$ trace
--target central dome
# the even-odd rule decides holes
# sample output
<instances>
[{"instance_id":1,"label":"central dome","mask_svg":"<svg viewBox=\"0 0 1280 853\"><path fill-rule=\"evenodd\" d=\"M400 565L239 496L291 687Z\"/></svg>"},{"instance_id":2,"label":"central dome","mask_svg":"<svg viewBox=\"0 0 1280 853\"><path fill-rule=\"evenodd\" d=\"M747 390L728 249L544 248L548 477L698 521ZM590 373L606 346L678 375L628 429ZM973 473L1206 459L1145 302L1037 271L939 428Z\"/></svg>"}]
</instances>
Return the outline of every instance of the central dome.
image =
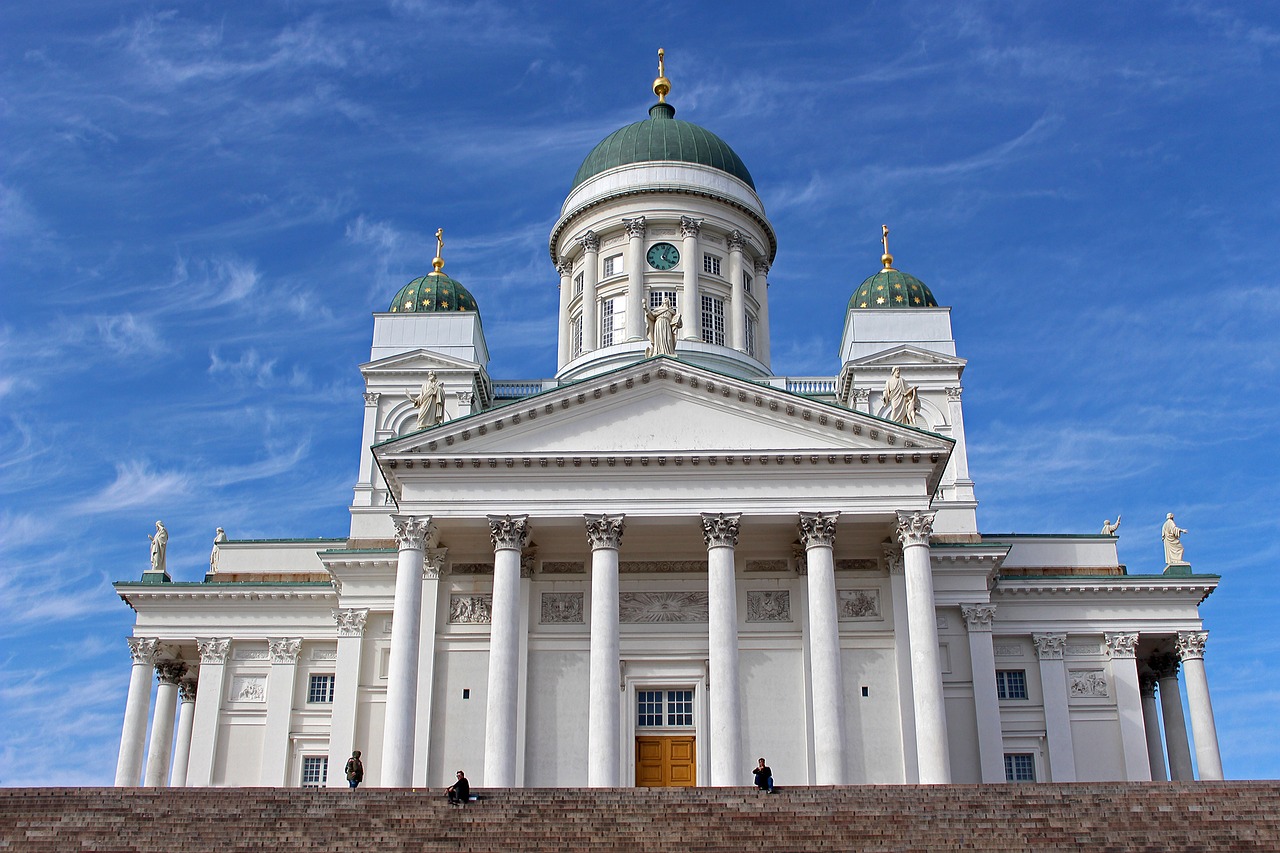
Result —
<instances>
[{"instance_id":1,"label":"central dome","mask_svg":"<svg viewBox=\"0 0 1280 853\"><path fill-rule=\"evenodd\" d=\"M742 160L731 147L715 134L697 125L674 118L675 108L666 103L657 103L649 110L650 118L625 126L606 137L590 152L576 173L573 184L574 189L593 176L619 166L649 162L674 161L702 165L722 171L737 178L754 190L754 181Z\"/></svg>"}]
</instances>

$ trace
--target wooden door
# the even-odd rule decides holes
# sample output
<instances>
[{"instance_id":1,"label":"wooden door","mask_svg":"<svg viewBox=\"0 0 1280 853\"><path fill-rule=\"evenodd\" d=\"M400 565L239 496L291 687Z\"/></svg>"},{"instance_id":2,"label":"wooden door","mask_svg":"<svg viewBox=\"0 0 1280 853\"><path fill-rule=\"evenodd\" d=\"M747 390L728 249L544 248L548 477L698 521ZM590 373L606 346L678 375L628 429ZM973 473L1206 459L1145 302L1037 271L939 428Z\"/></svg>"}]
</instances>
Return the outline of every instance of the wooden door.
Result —
<instances>
[{"instance_id":1,"label":"wooden door","mask_svg":"<svg viewBox=\"0 0 1280 853\"><path fill-rule=\"evenodd\" d=\"M696 785L696 757L695 738L691 736L637 736L636 741L636 778L635 783L637 787L692 787Z\"/></svg>"}]
</instances>

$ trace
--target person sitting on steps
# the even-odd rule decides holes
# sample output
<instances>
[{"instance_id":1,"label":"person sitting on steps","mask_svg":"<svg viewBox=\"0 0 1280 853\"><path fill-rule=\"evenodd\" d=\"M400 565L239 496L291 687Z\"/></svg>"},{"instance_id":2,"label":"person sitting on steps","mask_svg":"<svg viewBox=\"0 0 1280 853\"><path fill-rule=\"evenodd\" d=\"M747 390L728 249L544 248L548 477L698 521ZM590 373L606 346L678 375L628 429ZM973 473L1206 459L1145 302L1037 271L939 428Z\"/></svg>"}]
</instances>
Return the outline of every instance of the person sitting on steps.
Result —
<instances>
[{"instance_id":1,"label":"person sitting on steps","mask_svg":"<svg viewBox=\"0 0 1280 853\"><path fill-rule=\"evenodd\" d=\"M769 794L774 793L773 775L771 768L766 765L764 758L759 758L757 767L753 769L754 781L755 786Z\"/></svg>"},{"instance_id":2,"label":"person sitting on steps","mask_svg":"<svg viewBox=\"0 0 1280 853\"><path fill-rule=\"evenodd\" d=\"M455 783L447 788L448 800L450 804L464 805L469 801L470 795L470 790L469 783L462 770L456 771L456 779Z\"/></svg>"}]
</instances>

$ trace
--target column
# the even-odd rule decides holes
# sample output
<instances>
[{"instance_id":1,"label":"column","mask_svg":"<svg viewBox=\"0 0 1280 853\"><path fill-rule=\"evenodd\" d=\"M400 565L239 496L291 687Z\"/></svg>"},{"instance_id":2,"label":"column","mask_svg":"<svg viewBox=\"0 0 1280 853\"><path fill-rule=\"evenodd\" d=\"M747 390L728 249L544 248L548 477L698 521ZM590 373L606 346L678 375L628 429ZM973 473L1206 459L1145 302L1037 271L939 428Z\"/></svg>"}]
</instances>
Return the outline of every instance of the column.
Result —
<instances>
[{"instance_id":1,"label":"column","mask_svg":"<svg viewBox=\"0 0 1280 853\"><path fill-rule=\"evenodd\" d=\"M588 231L578 240L584 251L583 270L584 280L581 305L582 309L583 334L582 353L598 349L599 333L597 314L598 301L599 261L598 256L600 245L599 236L593 231Z\"/></svg>"},{"instance_id":2,"label":"column","mask_svg":"<svg viewBox=\"0 0 1280 853\"><path fill-rule=\"evenodd\" d=\"M645 339L645 292L644 281L646 220L644 216L633 219L624 219L623 223L628 237L628 246L626 258L627 290L625 327L627 340Z\"/></svg>"},{"instance_id":3,"label":"column","mask_svg":"<svg viewBox=\"0 0 1280 853\"><path fill-rule=\"evenodd\" d=\"M144 777L144 785L148 787L162 787L166 785L169 775L174 733L174 724L177 707L178 685L185 675L186 669L184 662L174 660L155 662L155 670L159 685L157 689L151 734Z\"/></svg>"},{"instance_id":4,"label":"column","mask_svg":"<svg viewBox=\"0 0 1280 853\"><path fill-rule=\"evenodd\" d=\"M159 640L152 638L128 638L127 641L132 659L132 665L129 690L127 696L119 755L114 785L119 787L138 786L141 776L148 716L150 711L151 675Z\"/></svg>"},{"instance_id":5,"label":"column","mask_svg":"<svg viewBox=\"0 0 1280 853\"><path fill-rule=\"evenodd\" d=\"M724 787L746 784L746 770L741 759L741 727L736 598L737 591L734 564L734 553L739 531L740 514L701 513L701 524L708 551L709 630L709 673L711 772L711 786Z\"/></svg>"},{"instance_id":6,"label":"column","mask_svg":"<svg viewBox=\"0 0 1280 853\"><path fill-rule=\"evenodd\" d=\"M743 249L747 238L735 229L727 237L726 242L729 253L729 277L731 288L731 309L730 344L735 350L746 352L746 303L743 279Z\"/></svg>"},{"instance_id":7,"label":"column","mask_svg":"<svg viewBox=\"0 0 1280 853\"><path fill-rule=\"evenodd\" d=\"M380 475L374 476L373 453L361 454L357 483L357 493L355 500L358 505L369 506L381 502L374 497L374 491L377 486L385 484ZM381 393L366 390L363 395L365 405L362 432L362 442L369 444L376 442L377 416Z\"/></svg>"},{"instance_id":8,"label":"column","mask_svg":"<svg viewBox=\"0 0 1280 853\"><path fill-rule=\"evenodd\" d=\"M1177 675L1180 662L1175 655L1167 653L1151 655L1149 663L1157 678L1168 755L1170 778L1174 781L1193 781L1194 776Z\"/></svg>"},{"instance_id":9,"label":"column","mask_svg":"<svg viewBox=\"0 0 1280 853\"><path fill-rule=\"evenodd\" d=\"M175 740L173 763L169 785L173 787L184 787L187 781L197 688L196 680L185 678L178 684L179 698L178 725Z\"/></svg>"},{"instance_id":10,"label":"column","mask_svg":"<svg viewBox=\"0 0 1280 853\"><path fill-rule=\"evenodd\" d=\"M952 427L951 437L956 442L951 457L954 470L956 495L955 499L961 501L971 501L975 499L973 482L970 478L969 474L963 416L961 400L962 396L962 385L946 386L945 391L948 402L948 417Z\"/></svg>"},{"instance_id":11,"label":"column","mask_svg":"<svg viewBox=\"0 0 1280 853\"><path fill-rule=\"evenodd\" d=\"M290 752L289 732L291 725L297 675L297 662L301 646L301 638L276 638L269 640L271 667L267 682L267 711L264 726L260 785L280 787L287 785Z\"/></svg>"},{"instance_id":12,"label":"column","mask_svg":"<svg viewBox=\"0 0 1280 853\"><path fill-rule=\"evenodd\" d=\"M1140 674L1140 688L1143 714L1144 730L1150 769L1150 776L1153 781L1166 781L1168 778L1165 765L1165 757L1159 723L1159 712L1156 700L1156 687L1157 681L1154 674L1145 671Z\"/></svg>"},{"instance_id":13,"label":"column","mask_svg":"<svg viewBox=\"0 0 1280 853\"><path fill-rule=\"evenodd\" d=\"M196 697L191 748L187 779L188 786L203 787L212 785L222 700L225 684L226 663L231 643L229 638L209 638L196 640L201 660L199 671L199 682L201 686Z\"/></svg>"},{"instance_id":14,"label":"column","mask_svg":"<svg viewBox=\"0 0 1280 853\"><path fill-rule=\"evenodd\" d=\"M925 784L949 784L951 776L933 586L929 549L934 513L897 511L897 535L903 549L913 692L920 783Z\"/></svg>"},{"instance_id":15,"label":"column","mask_svg":"<svg viewBox=\"0 0 1280 853\"><path fill-rule=\"evenodd\" d=\"M823 513L799 513L799 538L806 551L810 661L810 677L814 726L815 780L818 785L837 785L845 782L844 694L842 673L837 601L834 573L833 546L839 512Z\"/></svg>"},{"instance_id":16,"label":"column","mask_svg":"<svg viewBox=\"0 0 1280 853\"><path fill-rule=\"evenodd\" d=\"M966 623L971 662L981 773L983 783L1003 783L1005 779L1001 717L996 685L996 674L993 641L993 624L996 607L991 603L960 605Z\"/></svg>"},{"instance_id":17,"label":"column","mask_svg":"<svg viewBox=\"0 0 1280 853\"><path fill-rule=\"evenodd\" d=\"M919 770L912 684L911 659L906 594L904 557L901 548L896 542L882 546L890 580L894 625L894 636L904 770L904 783L916 785L919 781Z\"/></svg>"},{"instance_id":18,"label":"column","mask_svg":"<svg viewBox=\"0 0 1280 853\"><path fill-rule=\"evenodd\" d=\"M769 315L768 275L770 268L769 263L761 257L754 262L755 278L753 284L753 292L758 304L757 329L757 359L767 366L771 364Z\"/></svg>"},{"instance_id":19,"label":"column","mask_svg":"<svg viewBox=\"0 0 1280 853\"><path fill-rule=\"evenodd\" d=\"M1177 636L1177 650L1180 658L1185 679L1189 713L1196 754L1196 763L1201 781L1223 780L1223 773L1216 729L1203 659L1208 632L1180 632Z\"/></svg>"},{"instance_id":20,"label":"column","mask_svg":"<svg viewBox=\"0 0 1280 853\"><path fill-rule=\"evenodd\" d=\"M1106 633L1104 637L1111 663L1126 771L1125 777L1126 781L1151 781L1151 766L1148 754L1141 691L1139 683L1135 650L1138 639L1137 633Z\"/></svg>"},{"instance_id":21,"label":"column","mask_svg":"<svg viewBox=\"0 0 1280 853\"><path fill-rule=\"evenodd\" d=\"M702 262L699 238L702 220L682 215L680 225L683 240L681 262L683 270L683 286L684 304L682 313L684 321L683 326L685 339L699 341L703 340L701 303L699 293L699 278Z\"/></svg>"},{"instance_id":22,"label":"column","mask_svg":"<svg viewBox=\"0 0 1280 853\"><path fill-rule=\"evenodd\" d=\"M426 543L435 535L430 517L393 515L392 520L399 549L393 606L392 633L388 676L384 730L381 758L382 766L381 787L411 787L412 781L421 617L422 573Z\"/></svg>"},{"instance_id":23,"label":"column","mask_svg":"<svg viewBox=\"0 0 1280 853\"><path fill-rule=\"evenodd\" d=\"M485 728L485 760L483 786L496 788L516 786L517 713L519 694L519 649L521 552L529 536L528 515L487 516L495 552L495 559L491 614L490 650Z\"/></svg>"},{"instance_id":24,"label":"column","mask_svg":"<svg viewBox=\"0 0 1280 853\"><path fill-rule=\"evenodd\" d=\"M448 548L426 548L422 576L422 627L420 633L418 689L415 729L416 747L412 773L415 785L426 785L429 751L432 745L431 731L434 688L435 645L437 633L435 621L438 617L440 584Z\"/></svg>"},{"instance_id":25,"label":"column","mask_svg":"<svg viewBox=\"0 0 1280 853\"><path fill-rule=\"evenodd\" d=\"M358 702L363 638L369 612L367 608L347 608L332 610L337 632L337 649L335 665L335 686L330 728L327 787L336 788L348 788L344 774L335 771L343 766L356 748L355 733Z\"/></svg>"},{"instance_id":26,"label":"column","mask_svg":"<svg viewBox=\"0 0 1280 853\"><path fill-rule=\"evenodd\" d=\"M587 536L592 552L591 581L590 662L588 737L588 787L617 787L620 783L620 691L618 685L619 659L619 549L624 527L624 515L589 514L585 516Z\"/></svg>"},{"instance_id":27,"label":"column","mask_svg":"<svg viewBox=\"0 0 1280 853\"><path fill-rule=\"evenodd\" d=\"M558 369L564 367L571 359L570 306L573 298L572 281L573 262L567 258L561 257L555 266L560 277L559 297Z\"/></svg>"},{"instance_id":28,"label":"column","mask_svg":"<svg viewBox=\"0 0 1280 853\"><path fill-rule=\"evenodd\" d=\"M1058 633L1032 635L1039 662L1050 769L1050 780L1054 782L1076 782L1073 739L1070 725L1065 658L1066 635Z\"/></svg>"}]
</instances>

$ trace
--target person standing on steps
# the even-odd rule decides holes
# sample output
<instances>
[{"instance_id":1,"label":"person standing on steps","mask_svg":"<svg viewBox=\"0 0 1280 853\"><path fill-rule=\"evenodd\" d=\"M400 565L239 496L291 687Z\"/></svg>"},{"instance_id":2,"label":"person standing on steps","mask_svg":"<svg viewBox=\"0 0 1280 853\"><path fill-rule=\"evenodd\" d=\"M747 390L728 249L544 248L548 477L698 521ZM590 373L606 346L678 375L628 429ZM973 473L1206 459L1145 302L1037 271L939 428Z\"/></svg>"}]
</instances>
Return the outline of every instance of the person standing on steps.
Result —
<instances>
[{"instance_id":1,"label":"person standing on steps","mask_svg":"<svg viewBox=\"0 0 1280 853\"><path fill-rule=\"evenodd\" d=\"M363 780L364 770L361 758L361 752L356 749L346 763L345 768L345 775L351 789L357 788Z\"/></svg>"},{"instance_id":2,"label":"person standing on steps","mask_svg":"<svg viewBox=\"0 0 1280 853\"><path fill-rule=\"evenodd\" d=\"M766 763L764 758L759 758L757 767L753 769L754 781L755 786L769 794L774 793L773 775L771 769Z\"/></svg>"},{"instance_id":3,"label":"person standing on steps","mask_svg":"<svg viewBox=\"0 0 1280 853\"><path fill-rule=\"evenodd\" d=\"M456 779L455 783L447 788L448 800L450 804L466 805L469 800L470 792L469 782L466 778L463 771L460 770L456 772Z\"/></svg>"}]
</instances>

